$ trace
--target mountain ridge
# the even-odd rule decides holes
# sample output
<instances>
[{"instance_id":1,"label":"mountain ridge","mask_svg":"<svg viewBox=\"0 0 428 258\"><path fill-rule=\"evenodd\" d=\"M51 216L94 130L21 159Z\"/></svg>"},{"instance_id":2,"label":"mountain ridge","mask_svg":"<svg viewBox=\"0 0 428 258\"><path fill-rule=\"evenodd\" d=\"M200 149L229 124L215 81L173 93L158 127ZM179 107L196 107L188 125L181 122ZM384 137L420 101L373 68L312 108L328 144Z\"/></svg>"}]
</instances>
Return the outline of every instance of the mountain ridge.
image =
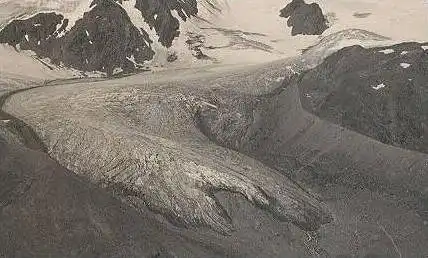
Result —
<instances>
[{"instance_id":1,"label":"mountain ridge","mask_svg":"<svg viewBox=\"0 0 428 258\"><path fill-rule=\"evenodd\" d=\"M119 46L119 51L109 50L116 58L109 60L104 68L100 64L104 61L102 53L92 51L90 42L95 43L86 35L67 36L67 40L57 40L55 44L47 44L42 52L31 35L39 33L33 28L24 27L18 30L23 31L12 37L3 35L0 41L10 44L18 49L23 45L27 45L24 49L30 49L38 59L47 64L52 63L53 69L67 67L80 70L89 75L93 73L114 74L125 73L132 69L145 71L196 67L210 65L232 65L250 63L260 63L296 56L303 50L318 43L320 39L350 28L372 31L393 41L405 39L405 34L398 35L387 29L379 22L371 29L366 25L383 19L383 15L380 11L386 3L378 3L375 10L377 14L361 18L350 15L335 16L336 12L342 11L343 7L336 3L319 0L315 1L327 18L329 28L324 31L320 37L316 35L298 35L292 36L294 28L287 28L287 22L291 22L293 18L284 19L279 12L288 4L279 0L264 2L253 0L247 2L195 0L182 1L170 0L166 1L130 0L116 1L112 0L94 1L82 0L56 1L50 0L38 5L37 1L10 4L10 0L5 0L1 4L7 8L9 3L11 9L9 19L13 23L17 4L29 15L21 15L20 20L32 19L34 15L42 16L48 13L56 19L50 18L57 28L58 32L51 32L53 40L57 36L64 37L71 30L85 32L87 26L94 28L94 17L103 16L103 23L99 22L98 27L111 28L109 40L100 40L99 44ZM148 49L139 54L125 48L127 43ZM114 29L115 25L136 32L127 33ZM119 37L128 38L126 44L120 45ZM395 16L406 11L406 7L400 7ZM67 49L70 43L78 50L74 52ZM26 34L33 42L30 47L27 43ZM366 4L361 4L361 13L367 8ZM98 29L88 33L94 36L98 33ZM87 52L95 56L86 60ZM83 19L84 12L88 18L93 12L92 18ZM76 27L76 21L86 20ZM114 19L113 12L122 18ZM246 20L247 15L255 18ZM45 39L40 42L42 47L45 43ZM355 40L356 45L364 42ZM62 19L61 24L54 20ZM404 22L402 27L409 26ZM37 22L32 25L40 26ZM98 9L93 8L100 4ZM311 6L316 3L309 2ZM68 24L64 23L68 18Z\"/></svg>"}]
</instances>

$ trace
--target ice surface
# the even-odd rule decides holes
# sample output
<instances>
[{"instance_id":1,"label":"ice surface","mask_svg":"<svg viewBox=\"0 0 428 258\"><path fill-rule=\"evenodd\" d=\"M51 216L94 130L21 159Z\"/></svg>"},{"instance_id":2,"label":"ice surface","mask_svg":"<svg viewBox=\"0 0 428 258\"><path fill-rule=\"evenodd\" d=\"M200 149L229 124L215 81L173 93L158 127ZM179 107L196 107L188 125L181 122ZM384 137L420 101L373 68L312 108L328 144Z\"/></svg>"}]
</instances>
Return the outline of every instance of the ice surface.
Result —
<instances>
[{"instance_id":1,"label":"ice surface","mask_svg":"<svg viewBox=\"0 0 428 258\"><path fill-rule=\"evenodd\" d=\"M387 49L379 51L380 53L389 54L393 53L396 51L393 49Z\"/></svg>"},{"instance_id":2,"label":"ice surface","mask_svg":"<svg viewBox=\"0 0 428 258\"><path fill-rule=\"evenodd\" d=\"M404 63L400 63L400 66L405 69L410 67L411 65L412 64Z\"/></svg>"}]
</instances>

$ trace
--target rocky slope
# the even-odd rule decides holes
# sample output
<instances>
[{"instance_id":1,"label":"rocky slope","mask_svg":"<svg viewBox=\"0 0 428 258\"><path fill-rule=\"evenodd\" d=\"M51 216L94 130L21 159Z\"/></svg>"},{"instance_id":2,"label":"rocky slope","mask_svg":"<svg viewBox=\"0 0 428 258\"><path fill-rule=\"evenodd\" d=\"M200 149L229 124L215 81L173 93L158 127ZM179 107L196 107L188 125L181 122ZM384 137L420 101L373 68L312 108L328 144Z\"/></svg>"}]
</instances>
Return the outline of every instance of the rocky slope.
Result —
<instances>
[{"instance_id":1,"label":"rocky slope","mask_svg":"<svg viewBox=\"0 0 428 258\"><path fill-rule=\"evenodd\" d=\"M41 12L27 18L16 19L5 25L0 34L0 43L6 43L21 50L33 50L39 58L49 58L54 65L62 65L83 71L99 71L111 75L122 72L130 72L143 67L145 61L152 60L155 53L152 47L153 39L166 48L171 47L173 40L180 35L180 23L198 14L198 8L196 0L182 1L171 0L167 1L127 0L91 0L86 7L84 2L79 5L86 8L82 10L76 8L72 14L63 14L55 12ZM148 35L153 30L154 35Z\"/></svg>"},{"instance_id":2,"label":"rocky slope","mask_svg":"<svg viewBox=\"0 0 428 258\"><path fill-rule=\"evenodd\" d=\"M427 130L426 105L427 94L426 84L428 72L428 44L404 43L383 48L365 49L357 46L343 49L327 58L324 63L306 74L300 81L302 103L305 109L322 118L376 139L384 143L427 153ZM354 104L350 105L351 100Z\"/></svg>"},{"instance_id":3,"label":"rocky slope","mask_svg":"<svg viewBox=\"0 0 428 258\"><path fill-rule=\"evenodd\" d=\"M0 32L0 42L16 46L23 50L33 50L38 56L50 58L54 64L63 63L67 66L85 71L100 71L112 75L117 68L126 72L134 70L137 63L141 63L152 58L154 53L150 47L151 42L147 34L142 34L140 30L134 26L124 9L113 1L93 1L90 6L91 10L83 15L83 18L78 20L71 29L66 30L69 22L63 15L52 13L41 13L24 20L17 20L10 23Z\"/></svg>"}]
</instances>

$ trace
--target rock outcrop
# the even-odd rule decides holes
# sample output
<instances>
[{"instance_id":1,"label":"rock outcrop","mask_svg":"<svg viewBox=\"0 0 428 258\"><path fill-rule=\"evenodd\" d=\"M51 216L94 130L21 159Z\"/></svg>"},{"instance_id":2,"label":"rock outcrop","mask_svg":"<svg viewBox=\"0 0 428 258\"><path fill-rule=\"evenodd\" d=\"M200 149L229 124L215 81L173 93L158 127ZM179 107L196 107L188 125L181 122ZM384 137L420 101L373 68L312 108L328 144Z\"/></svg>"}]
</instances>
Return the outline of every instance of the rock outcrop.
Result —
<instances>
[{"instance_id":1,"label":"rock outcrop","mask_svg":"<svg viewBox=\"0 0 428 258\"><path fill-rule=\"evenodd\" d=\"M292 27L292 36L300 34L305 35L320 35L328 28L326 19L321 9L317 3L306 4L303 0L294 0L280 11L280 17L288 18L287 22L287 26Z\"/></svg>"},{"instance_id":2,"label":"rock outcrop","mask_svg":"<svg viewBox=\"0 0 428 258\"><path fill-rule=\"evenodd\" d=\"M198 11L197 0L165 0L161 1L155 0L137 0L135 7L136 8L141 11L144 20L149 26L154 28L157 33L159 40L164 46L171 47L173 39L179 36L180 20L177 18L180 18L184 21L193 16L197 15ZM172 14L175 13L180 17L176 17Z\"/></svg>"},{"instance_id":3,"label":"rock outcrop","mask_svg":"<svg viewBox=\"0 0 428 258\"><path fill-rule=\"evenodd\" d=\"M6 43L22 50L32 50L41 58L49 58L55 65L63 65L83 71L100 71L112 75L123 72L129 72L144 67L144 62L152 59L155 53L152 48L153 38L141 27L137 27L121 4L126 0L94 0L90 3L89 10L82 15L83 17L70 26L69 19L62 14L52 12L48 13L39 13L26 19L17 19L6 25L0 33L0 43ZM136 11L140 13L140 17L131 17L135 19L140 19L142 23L147 23L148 27L153 28L160 43L166 47L170 47L174 39L179 36L180 19L184 21L198 13L197 4L195 0L178 1L174 0L164 1L137 0L135 4ZM178 14L178 19L173 15L174 11Z\"/></svg>"},{"instance_id":4,"label":"rock outcrop","mask_svg":"<svg viewBox=\"0 0 428 258\"><path fill-rule=\"evenodd\" d=\"M16 20L6 26L0 33L0 42L9 44L18 47L23 50L32 50L41 58L50 58L54 64L62 64L83 71L100 71L112 76L117 70L128 72L137 68L136 66L153 57L154 53L150 46L151 42L146 33L141 33L140 29L135 27L123 8L112 0L97 0L92 2L90 11L85 13L82 19L78 20L70 30L65 30L69 21L60 14L50 13L41 13L24 20Z\"/></svg>"}]
</instances>

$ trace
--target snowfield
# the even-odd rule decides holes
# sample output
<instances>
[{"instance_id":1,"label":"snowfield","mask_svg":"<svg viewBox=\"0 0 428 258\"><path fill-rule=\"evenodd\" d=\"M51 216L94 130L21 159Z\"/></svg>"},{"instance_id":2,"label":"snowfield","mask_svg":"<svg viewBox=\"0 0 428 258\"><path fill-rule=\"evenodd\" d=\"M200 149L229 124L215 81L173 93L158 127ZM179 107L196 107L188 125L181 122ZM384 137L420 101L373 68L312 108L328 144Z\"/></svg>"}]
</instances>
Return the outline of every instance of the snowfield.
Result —
<instances>
[{"instance_id":1,"label":"snowfield","mask_svg":"<svg viewBox=\"0 0 428 258\"><path fill-rule=\"evenodd\" d=\"M322 36L291 36L291 28L286 26L286 19L279 17L279 11L288 3L280 0L261 1L257 0L236 1L224 0L209 1L205 0L198 0L199 8L198 16L189 19L185 22L180 19L180 36L174 40L173 46L169 49L162 46L158 41L158 35L142 20L140 12L134 8L136 0L125 1L121 4L135 25L147 31L153 41L152 46L156 53L155 58L147 63L153 67L169 68L174 67L195 67L215 63L227 65L236 64L262 63L298 55L303 50L319 42L320 38L348 29L359 29L369 31L391 39L387 42L373 42L377 45L387 44L405 41L424 41L428 39L428 32L425 25L428 24L427 7L425 1L417 0L408 1L404 4L398 0L381 1L365 0L328 1L324 0L311 1L319 4L329 21L330 28L325 31ZM30 15L38 11L55 11L63 14L70 19L69 28L88 10L91 1L87 0L49 1L26 1L18 3L10 0L2 0L0 4L2 12L0 16L0 22L4 24L14 17ZM204 54L211 58L210 61L194 59L187 43L190 35L198 35L202 38L201 49ZM372 45L362 39L349 39L343 38L340 47L356 44ZM179 56L177 61L172 63L165 61L170 53L175 53ZM368 14L362 18L357 13L363 13ZM173 16L179 17L173 11Z\"/></svg>"}]
</instances>

